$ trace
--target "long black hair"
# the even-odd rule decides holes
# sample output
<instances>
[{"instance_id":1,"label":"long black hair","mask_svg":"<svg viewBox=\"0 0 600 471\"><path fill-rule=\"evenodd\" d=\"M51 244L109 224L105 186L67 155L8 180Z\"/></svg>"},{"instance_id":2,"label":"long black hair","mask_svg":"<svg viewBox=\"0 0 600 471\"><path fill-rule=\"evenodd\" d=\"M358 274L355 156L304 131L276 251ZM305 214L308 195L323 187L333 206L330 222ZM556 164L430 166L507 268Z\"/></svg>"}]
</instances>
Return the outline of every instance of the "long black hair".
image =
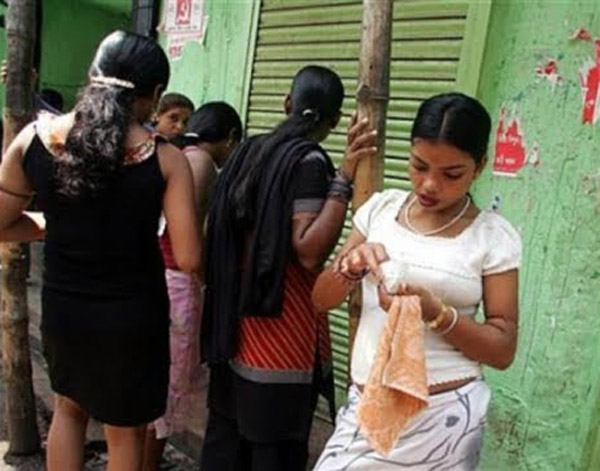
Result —
<instances>
[{"instance_id":1,"label":"long black hair","mask_svg":"<svg viewBox=\"0 0 600 471\"><path fill-rule=\"evenodd\" d=\"M126 135L131 121L132 107L136 97L152 97L158 87L167 85L169 78L169 65L166 55L154 40L137 34L116 31L107 36L99 46L89 70L90 84L84 88L75 107L75 119L66 141L66 157L60 160L57 169L58 191L65 196L73 198L85 195L95 195L106 186L111 177L121 168L124 159Z\"/></svg>"},{"instance_id":2,"label":"long black hair","mask_svg":"<svg viewBox=\"0 0 600 471\"><path fill-rule=\"evenodd\" d=\"M260 149L253 155L249 155L243 164L231 187L229 194L235 213L236 219L249 223L253 220L255 210L254 205L256 191L260 175L265 163L274 150L283 143L292 139L301 137L310 138L327 122L332 128L340 113L344 95L344 87L340 78L335 72L325 67L310 65L301 69L294 78L289 96L291 100L291 109L288 117L261 141Z\"/></svg>"},{"instance_id":3,"label":"long black hair","mask_svg":"<svg viewBox=\"0 0 600 471\"><path fill-rule=\"evenodd\" d=\"M188 120L184 136L178 136L172 140L172 143L181 148L191 145L197 145L204 142L209 143L215 143L230 138L237 142L241 141L242 133L242 125L241 120L236 110L231 106L224 102L210 102L203 105L194 112L193 112Z\"/></svg>"},{"instance_id":4,"label":"long black hair","mask_svg":"<svg viewBox=\"0 0 600 471\"><path fill-rule=\"evenodd\" d=\"M430 141L442 141L470 154L478 167L481 165L486 154L488 146L491 128L491 119L489 114L480 102L475 99L461 93L446 93L431 97L423 102L419 108L411 131L411 142L418 138Z\"/></svg>"}]
</instances>

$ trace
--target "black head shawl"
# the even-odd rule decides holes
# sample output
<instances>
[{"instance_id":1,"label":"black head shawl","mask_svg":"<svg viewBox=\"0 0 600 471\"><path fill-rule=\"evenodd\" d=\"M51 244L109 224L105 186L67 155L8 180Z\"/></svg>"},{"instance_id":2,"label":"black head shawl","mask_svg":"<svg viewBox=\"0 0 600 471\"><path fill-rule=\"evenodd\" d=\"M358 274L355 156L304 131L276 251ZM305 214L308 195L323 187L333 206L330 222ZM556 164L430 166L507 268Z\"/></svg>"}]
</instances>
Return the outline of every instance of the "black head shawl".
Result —
<instances>
[{"instance_id":1,"label":"black head shawl","mask_svg":"<svg viewBox=\"0 0 600 471\"><path fill-rule=\"evenodd\" d=\"M333 176L334 170L332 162L323 149L315 142L302 138L293 139L281 144L266 161L259 178L256 197L256 214L248 246L248 251L242 272L242 254L248 231L243 231L237 226L228 191L246 159L251 158L260 150L264 135L246 140L231 156L218 179L210 210L206 249L207 255L205 304L203 314L202 337L202 354L204 360L213 363L226 361L234 356L237 348L239 318L243 315L274 317L281 314L283 301L283 286L285 269L292 253L291 242L292 208L294 189L293 180L294 170L302 158L312 151L317 150L325 156L329 173Z\"/></svg>"}]
</instances>

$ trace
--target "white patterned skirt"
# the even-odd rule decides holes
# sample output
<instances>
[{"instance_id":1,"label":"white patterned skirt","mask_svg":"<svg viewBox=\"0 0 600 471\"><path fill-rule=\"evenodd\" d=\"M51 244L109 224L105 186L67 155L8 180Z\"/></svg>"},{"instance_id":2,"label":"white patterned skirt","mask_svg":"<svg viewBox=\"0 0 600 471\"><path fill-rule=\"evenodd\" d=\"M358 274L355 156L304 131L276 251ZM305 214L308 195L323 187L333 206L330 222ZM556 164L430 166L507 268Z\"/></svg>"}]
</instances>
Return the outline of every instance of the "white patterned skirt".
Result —
<instances>
[{"instance_id":1,"label":"white patterned skirt","mask_svg":"<svg viewBox=\"0 0 600 471\"><path fill-rule=\"evenodd\" d=\"M358 471L397 470L426 471L472 471L477 469L483 437L484 426L491 394L488 385L481 379L477 379L458 389L430 396L429 407L412 420L388 456L384 457L371 448L369 444L359 430L356 413L361 394L356 385L351 386L348 396L348 403L338 413L335 431L328 441L314 469L316 471Z\"/></svg>"}]
</instances>

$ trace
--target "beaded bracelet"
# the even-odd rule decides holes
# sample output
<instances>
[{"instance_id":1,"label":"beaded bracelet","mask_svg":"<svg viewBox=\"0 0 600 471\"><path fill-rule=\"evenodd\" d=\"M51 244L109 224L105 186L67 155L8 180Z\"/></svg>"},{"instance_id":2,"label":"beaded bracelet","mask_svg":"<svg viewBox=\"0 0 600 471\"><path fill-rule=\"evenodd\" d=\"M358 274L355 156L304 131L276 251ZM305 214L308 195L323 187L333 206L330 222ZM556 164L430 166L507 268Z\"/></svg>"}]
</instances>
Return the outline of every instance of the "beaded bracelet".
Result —
<instances>
[{"instance_id":1,"label":"beaded bracelet","mask_svg":"<svg viewBox=\"0 0 600 471\"><path fill-rule=\"evenodd\" d=\"M328 197L337 197L347 202L348 202L352 199L353 191L351 182L345 176L340 173L338 173L335 178L331 182L328 191Z\"/></svg>"}]
</instances>

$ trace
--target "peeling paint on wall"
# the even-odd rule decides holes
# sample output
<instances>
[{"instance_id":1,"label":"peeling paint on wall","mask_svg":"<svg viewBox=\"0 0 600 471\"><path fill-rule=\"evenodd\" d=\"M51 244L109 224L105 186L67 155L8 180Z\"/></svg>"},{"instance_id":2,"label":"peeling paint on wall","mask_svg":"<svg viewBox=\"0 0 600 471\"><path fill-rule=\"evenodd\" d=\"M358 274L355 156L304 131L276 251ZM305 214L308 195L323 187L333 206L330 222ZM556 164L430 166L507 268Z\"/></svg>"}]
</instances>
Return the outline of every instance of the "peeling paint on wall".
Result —
<instances>
[{"instance_id":1,"label":"peeling paint on wall","mask_svg":"<svg viewBox=\"0 0 600 471\"><path fill-rule=\"evenodd\" d=\"M556 59L548 59L544 65L536 67L535 72L540 80L546 80L551 83L551 88L552 92L554 92L556 85L562 81L563 79L558 72L558 65Z\"/></svg>"},{"instance_id":2,"label":"peeling paint on wall","mask_svg":"<svg viewBox=\"0 0 600 471\"><path fill-rule=\"evenodd\" d=\"M490 207L489 209L494 212L499 213L501 208L501 204L502 200L501 195L497 194L495 194L491 202Z\"/></svg>"},{"instance_id":3,"label":"peeling paint on wall","mask_svg":"<svg viewBox=\"0 0 600 471\"><path fill-rule=\"evenodd\" d=\"M593 39L591 35L587 29L583 27L580 27L572 33L571 37L570 35L570 40L576 41L580 41L589 42Z\"/></svg>"},{"instance_id":4,"label":"peeling paint on wall","mask_svg":"<svg viewBox=\"0 0 600 471\"><path fill-rule=\"evenodd\" d=\"M538 168L541 164L540 153L540 149L539 145L536 141L531 149L531 150L528 156L527 162L535 168Z\"/></svg>"},{"instance_id":5,"label":"peeling paint on wall","mask_svg":"<svg viewBox=\"0 0 600 471\"><path fill-rule=\"evenodd\" d=\"M501 195L501 212L523 235L523 262L520 273L519 339L515 363L506 371L484 370L493 394L480 471L577 471L600 470L600 273L600 116L595 126L582 125L582 82L579 72L587 58L586 87L594 84L587 72L597 67L596 44L582 36L569 40L577 28L585 26L593 37L600 35L600 0L574 0L558 2L503 0L492 2L492 11L478 95L494 118L493 131L499 126L498 117L502 116L501 136L507 135L513 116L518 117L518 131L527 161L514 178L497 178L488 170L480 178L473 193L476 200L494 205L495 195ZM533 67L546 65L548 58L555 58L562 81L550 97L549 83L535 75ZM595 100L593 110L597 110L598 96L590 92ZM495 158L493 142L489 159Z\"/></svg>"}]
</instances>

